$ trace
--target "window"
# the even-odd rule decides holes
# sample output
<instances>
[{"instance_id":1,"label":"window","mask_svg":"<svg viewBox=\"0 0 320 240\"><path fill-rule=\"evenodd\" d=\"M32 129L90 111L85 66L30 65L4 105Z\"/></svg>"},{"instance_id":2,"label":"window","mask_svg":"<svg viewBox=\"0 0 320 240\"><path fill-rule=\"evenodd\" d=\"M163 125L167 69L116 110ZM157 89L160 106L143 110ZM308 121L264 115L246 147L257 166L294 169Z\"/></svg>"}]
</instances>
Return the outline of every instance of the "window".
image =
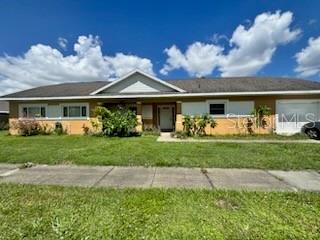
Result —
<instances>
[{"instance_id":1,"label":"window","mask_svg":"<svg viewBox=\"0 0 320 240\"><path fill-rule=\"evenodd\" d=\"M42 106L26 106L22 108L22 117L25 118L45 118L46 116L46 107Z\"/></svg>"},{"instance_id":2,"label":"window","mask_svg":"<svg viewBox=\"0 0 320 240\"><path fill-rule=\"evenodd\" d=\"M145 119L153 119L153 109L152 105L142 105L142 118Z\"/></svg>"},{"instance_id":3,"label":"window","mask_svg":"<svg viewBox=\"0 0 320 240\"><path fill-rule=\"evenodd\" d=\"M228 104L228 112L227 112L231 117L234 116L234 117L239 116L247 116L251 115L252 111L254 108L254 101L229 101Z\"/></svg>"},{"instance_id":4,"label":"window","mask_svg":"<svg viewBox=\"0 0 320 240\"><path fill-rule=\"evenodd\" d=\"M68 118L76 118L87 117L87 106L79 105L72 105L68 106L63 106L63 117Z\"/></svg>"},{"instance_id":5,"label":"window","mask_svg":"<svg viewBox=\"0 0 320 240\"><path fill-rule=\"evenodd\" d=\"M210 104L209 105L209 113L212 115L224 115L225 113L225 103L212 103Z\"/></svg>"}]
</instances>

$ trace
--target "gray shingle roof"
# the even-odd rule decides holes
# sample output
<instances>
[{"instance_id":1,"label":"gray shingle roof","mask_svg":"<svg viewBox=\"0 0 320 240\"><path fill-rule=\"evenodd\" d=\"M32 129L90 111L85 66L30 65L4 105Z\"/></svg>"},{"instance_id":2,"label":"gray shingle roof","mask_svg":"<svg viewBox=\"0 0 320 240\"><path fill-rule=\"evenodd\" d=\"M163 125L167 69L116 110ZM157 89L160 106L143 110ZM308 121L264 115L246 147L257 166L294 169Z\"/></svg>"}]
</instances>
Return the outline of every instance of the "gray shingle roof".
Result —
<instances>
[{"instance_id":1,"label":"gray shingle roof","mask_svg":"<svg viewBox=\"0 0 320 240\"><path fill-rule=\"evenodd\" d=\"M231 77L227 78L202 78L187 80L172 80L168 82L179 87L189 92L195 93L224 92L252 92L275 91L288 91L311 90L320 90L320 82L316 82L307 80L295 79L284 78L264 77Z\"/></svg>"},{"instance_id":2,"label":"gray shingle roof","mask_svg":"<svg viewBox=\"0 0 320 240\"><path fill-rule=\"evenodd\" d=\"M18 97L16 98L23 97L54 97L77 96L86 96L90 94L92 92L104 86L110 82L104 81L96 81L94 82L83 82L67 83L54 85L44 86L22 91L4 96L3 97L13 98Z\"/></svg>"},{"instance_id":3,"label":"gray shingle roof","mask_svg":"<svg viewBox=\"0 0 320 240\"><path fill-rule=\"evenodd\" d=\"M265 77L232 77L228 78L198 78L192 79L170 80L166 80L171 84L183 89L190 93L195 93L238 92L253 92L276 91L288 91L311 90L320 90L320 82L316 82L307 80L283 78ZM87 96L92 92L111 82L103 81L97 81L95 82L89 82L67 83L55 85L45 86L35 88L3 96L7 98L38 97L55 97L78 96Z\"/></svg>"}]
</instances>

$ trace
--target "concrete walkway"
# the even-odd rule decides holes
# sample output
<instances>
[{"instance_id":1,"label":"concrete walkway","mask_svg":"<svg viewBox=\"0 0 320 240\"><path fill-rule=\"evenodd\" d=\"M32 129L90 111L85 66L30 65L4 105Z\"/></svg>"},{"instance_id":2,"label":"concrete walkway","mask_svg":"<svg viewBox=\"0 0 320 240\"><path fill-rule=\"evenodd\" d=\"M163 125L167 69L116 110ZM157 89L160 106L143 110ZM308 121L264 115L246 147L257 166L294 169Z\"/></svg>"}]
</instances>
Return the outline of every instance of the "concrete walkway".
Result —
<instances>
[{"instance_id":1,"label":"concrete walkway","mask_svg":"<svg viewBox=\"0 0 320 240\"><path fill-rule=\"evenodd\" d=\"M93 187L133 187L140 188L161 187L170 188L174 187L179 188L231 189L238 190L277 191L297 191L301 190L312 191L320 191L320 174L315 171L268 171L249 169L225 169L209 168L205 169L193 168L151 167L147 168L143 167L124 167L102 166L90 166L56 165L52 166L44 165L37 165L30 168L18 169L18 165L0 164L0 183L13 183L36 184Z\"/></svg>"},{"instance_id":2,"label":"concrete walkway","mask_svg":"<svg viewBox=\"0 0 320 240\"><path fill-rule=\"evenodd\" d=\"M304 144L307 143L316 144L320 144L319 140L306 139L296 140L288 140L268 139L218 139L214 139L216 138L208 139L197 139L193 138L181 139L171 137L171 135L172 134L164 132L166 133L161 133L161 134L157 139L158 142L194 142L205 143L203 142L210 143L300 143Z\"/></svg>"}]
</instances>

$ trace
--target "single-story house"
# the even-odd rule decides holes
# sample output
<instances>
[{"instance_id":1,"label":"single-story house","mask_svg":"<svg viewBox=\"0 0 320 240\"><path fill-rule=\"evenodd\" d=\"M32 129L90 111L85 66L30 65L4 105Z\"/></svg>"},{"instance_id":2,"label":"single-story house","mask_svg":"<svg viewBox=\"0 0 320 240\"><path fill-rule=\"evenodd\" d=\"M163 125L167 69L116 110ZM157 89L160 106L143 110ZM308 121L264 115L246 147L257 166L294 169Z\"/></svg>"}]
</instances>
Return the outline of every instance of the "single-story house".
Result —
<instances>
[{"instance_id":1,"label":"single-story house","mask_svg":"<svg viewBox=\"0 0 320 240\"><path fill-rule=\"evenodd\" d=\"M0 101L0 130L7 127L9 115L9 103L5 101Z\"/></svg>"},{"instance_id":2,"label":"single-story house","mask_svg":"<svg viewBox=\"0 0 320 240\"><path fill-rule=\"evenodd\" d=\"M238 77L216 78L199 78L176 80L163 80L138 70L136 70L114 81L79 82L45 86L35 88L7 95L0 98L9 102L10 114L9 118L10 124L20 119L33 118L43 123L54 126L57 121L62 123L70 134L83 134L83 126L91 127L91 120L95 118L93 110L96 106L113 106L119 104L126 105L136 111L138 122L137 130L141 131L144 129L157 128L163 131L179 131L183 129L183 115L192 115L208 113L216 119L217 125L214 129L206 128L207 134L234 134L247 132L244 123L254 108L261 106L268 106L271 110L270 123L264 128L255 129L257 133L266 133L273 132L287 134L299 132L301 127L307 122L319 120L320 116L320 83L306 80L269 77Z\"/></svg>"}]
</instances>

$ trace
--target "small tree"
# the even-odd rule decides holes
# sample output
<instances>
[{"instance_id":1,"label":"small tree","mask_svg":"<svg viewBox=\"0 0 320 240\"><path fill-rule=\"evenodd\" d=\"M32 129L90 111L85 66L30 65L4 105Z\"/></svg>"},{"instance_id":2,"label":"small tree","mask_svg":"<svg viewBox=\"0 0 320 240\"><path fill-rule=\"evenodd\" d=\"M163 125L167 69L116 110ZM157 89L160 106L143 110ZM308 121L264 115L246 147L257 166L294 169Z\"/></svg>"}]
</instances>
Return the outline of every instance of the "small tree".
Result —
<instances>
[{"instance_id":1,"label":"small tree","mask_svg":"<svg viewBox=\"0 0 320 240\"><path fill-rule=\"evenodd\" d=\"M130 110L129 108L121 106L119 106L109 109L108 109L104 107L98 107L95 109L95 113L102 124L102 131L104 135L111 136L128 136L132 135L133 132L135 132L135 128L137 125L137 120L135 112Z\"/></svg>"},{"instance_id":2,"label":"small tree","mask_svg":"<svg viewBox=\"0 0 320 240\"><path fill-rule=\"evenodd\" d=\"M215 128L217 124L215 120L207 113L205 114L203 114L197 121L198 128L197 130L197 134L200 135L206 135L205 130L205 129L207 125L210 125L211 128Z\"/></svg>"},{"instance_id":3,"label":"small tree","mask_svg":"<svg viewBox=\"0 0 320 240\"><path fill-rule=\"evenodd\" d=\"M184 115L184 119L183 126L184 130L187 134L189 136L193 135L194 122L194 118L189 115Z\"/></svg>"},{"instance_id":4,"label":"small tree","mask_svg":"<svg viewBox=\"0 0 320 240\"><path fill-rule=\"evenodd\" d=\"M207 113L200 116L194 116L184 115L184 123L183 121L184 130L187 134L188 136L199 135L206 135L205 129L207 125L210 125L211 129L212 128L216 127L217 124L215 120Z\"/></svg>"},{"instance_id":5,"label":"small tree","mask_svg":"<svg viewBox=\"0 0 320 240\"><path fill-rule=\"evenodd\" d=\"M267 125L266 117L271 115L271 108L265 105L261 105L257 107L259 108L254 108L251 114L253 115L256 121L257 128L258 127L260 127L265 128Z\"/></svg>"}]
</instances>

